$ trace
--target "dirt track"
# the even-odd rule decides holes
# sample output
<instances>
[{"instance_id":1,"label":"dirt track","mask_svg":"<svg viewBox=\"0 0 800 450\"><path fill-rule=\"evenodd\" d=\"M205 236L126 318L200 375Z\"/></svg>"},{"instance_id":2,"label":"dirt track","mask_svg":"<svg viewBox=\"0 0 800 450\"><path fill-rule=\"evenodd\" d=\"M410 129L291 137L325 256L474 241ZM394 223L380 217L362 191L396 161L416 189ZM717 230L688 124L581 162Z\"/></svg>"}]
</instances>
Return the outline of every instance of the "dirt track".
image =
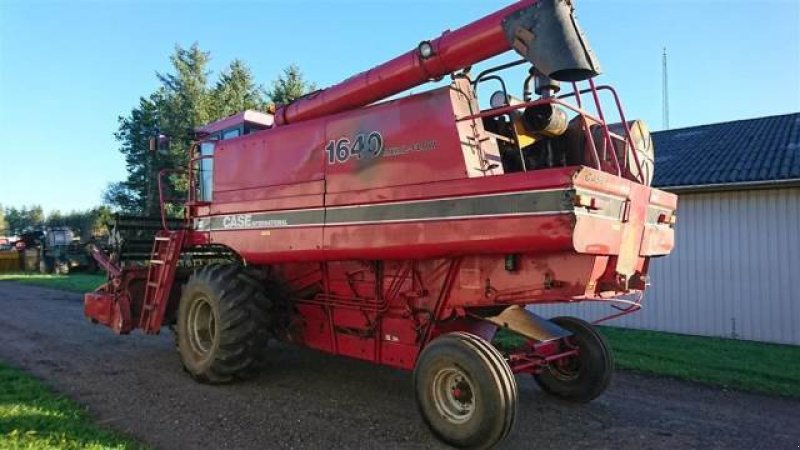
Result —
<instances>
[{"instance_id":1,"label":"dirt track","mask_svg":"<svg viewBox=\"0 0 800 450\"><path fill-rule=\"evenodd\" d=\"M443 448L424 427L416 412L408 373L286 346L275 347L271 369L252 382L216 388L197 384L184 375L169 337L114 336L104 328L92 325L83 318L81 296L0 281L0 358L49 381L53 386L88 407L100 422L163 449L200 448L264 449L269 448ZM521 405L515 430L501 448L747 448L792 449L800 446L800 401L722 391L677 381L620 373L607 393L593 404L577 406L559 402L542 394L531 379L519 379Z\"/></svg>"}]
</instances>

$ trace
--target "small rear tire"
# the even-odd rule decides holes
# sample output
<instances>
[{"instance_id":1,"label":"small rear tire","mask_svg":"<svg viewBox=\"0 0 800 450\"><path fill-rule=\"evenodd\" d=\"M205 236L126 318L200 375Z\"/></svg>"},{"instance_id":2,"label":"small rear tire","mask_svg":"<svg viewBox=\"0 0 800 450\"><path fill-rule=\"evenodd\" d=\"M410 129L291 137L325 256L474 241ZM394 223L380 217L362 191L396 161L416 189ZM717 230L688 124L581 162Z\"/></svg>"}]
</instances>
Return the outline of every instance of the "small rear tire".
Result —
<instances>
[{"instance_id":1,"label":"small rear tire","mask_svg":"<svg viewBox=\"0 0 800 450\"><path fill-rule=\"evenodd\" d=\"M268 340L271 328L271 303L259 281L238 264L205 266L195 271L184 287L178 308L177 327L177 345L185 370L196 380L204 383L217 384L249 378L259 373L265 360Z\"/></svg>"},{"instance_id":2,"label":"small rear tire","mask_svg":"<svg viewBox=\"0 0 800 450\"><path fill-rule=\"evenodd\" d=\"M573 333L571 337L563 338L562 351L577 347L578 352L577 356L569 356L553 362L543 369L541 373L533 375L535 379L544 392L559 398L578 403L587 403L602 394L610 384L614 369L614 360L612 351L604 336L597 331L596 327L583 320L572 317L557 317L550 320L555 324Z\"/></svg>"},{"instance_id":3,"label":"small rear tire","mask_svg":"<svg viewBox=\"0 0 800 450\"><path fill-rule=\"evenodd\" d=\"M513 427L517 409L517 387L515 378L504 358L493 346L481 338L468 333L456 332L440 336L427 345L419 356L414 373L414 386L419 410L426 424L439 439L456 447L481 449L490 448L505 438Z\"/></svg>"}]
</instances>

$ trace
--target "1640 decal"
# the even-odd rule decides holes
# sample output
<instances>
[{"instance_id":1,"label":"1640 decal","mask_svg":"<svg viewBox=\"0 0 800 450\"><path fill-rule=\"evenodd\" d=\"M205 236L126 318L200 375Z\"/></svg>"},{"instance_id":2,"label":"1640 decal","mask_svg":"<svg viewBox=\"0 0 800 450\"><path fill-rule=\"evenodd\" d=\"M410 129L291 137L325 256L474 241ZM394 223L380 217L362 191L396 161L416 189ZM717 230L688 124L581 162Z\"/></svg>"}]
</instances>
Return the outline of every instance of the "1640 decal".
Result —
<instances>
[{"instance_id":1,"label":"1640 decal","mask_svg":"<svg viewBox=\"0 0 800 450\"><path fill-rule=\"evenodd\" d=\"M327 159L329 164L344 163L353 158L360 159L373 159L379 157L383 153L384 147L384 140L382 135L376 131L372 131L374 132L357 134L351 139L345 137L337 140L330 140L325 148Z\"/></svg>"}]
</instances>

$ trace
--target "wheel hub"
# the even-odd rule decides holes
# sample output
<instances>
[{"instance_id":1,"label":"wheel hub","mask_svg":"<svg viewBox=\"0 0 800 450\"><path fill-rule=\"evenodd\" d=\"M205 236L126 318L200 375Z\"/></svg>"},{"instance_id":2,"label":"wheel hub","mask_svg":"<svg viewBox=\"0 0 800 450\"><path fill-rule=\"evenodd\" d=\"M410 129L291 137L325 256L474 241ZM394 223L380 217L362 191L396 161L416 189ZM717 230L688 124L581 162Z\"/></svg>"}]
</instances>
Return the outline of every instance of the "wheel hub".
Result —
<instances>
[{"instance_id":1,"label":"wheel hub","mask_svg":"<svg viewBox=\"0 0 800 450\"><path fill-rule=\"evenodd\" d=\"M460 424L469 420L473 415L475 407L475 401L472 384L469 378L460 368L451 367L442 369L435 375L432 385L434 403L439 413L446 419L452 423L456 424Z\"/></svg>"},{"instance_id":2,"label":"wheel hub","mask_svg":"<svg viewBox=\"0 0 800 450\"><path fill-rule=\"evenodd\" d=\"M195 299L190 308L188 315L187 328L188 340L193 352L202 357L208 356L214 344L216 333L215 315L211 304L205 296L200 296Z\"/></svg>"}]
</instances>

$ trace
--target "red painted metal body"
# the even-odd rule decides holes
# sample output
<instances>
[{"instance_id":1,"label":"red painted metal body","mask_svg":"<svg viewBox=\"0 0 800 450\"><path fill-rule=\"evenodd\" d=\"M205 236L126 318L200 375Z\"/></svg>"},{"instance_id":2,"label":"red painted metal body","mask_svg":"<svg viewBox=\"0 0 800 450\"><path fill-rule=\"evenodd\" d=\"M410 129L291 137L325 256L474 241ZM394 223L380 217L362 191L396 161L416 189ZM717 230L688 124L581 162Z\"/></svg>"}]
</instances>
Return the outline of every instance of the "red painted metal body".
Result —
<instances>
[{"instance_id":1,"label":"red painted metal body","mask_svg":"<svg viewBox=\"0 0 800 450\"><path fill-rule=\"evenodd\" d=\"M537 3L525 0L431 42L436 56L423 62L415 50L336 86L278 109L274 128L216 142L213 155L213 198L199 198L195 168L190 169L192 184L186 217L190 230L167 234L185 248L212 245L230 249L250 266L262 267L280 285L294 312L285 338L313 348L403 368L413 368L419 351L435 336L460 329L490 338L496 327L476 318L488 311L499 311L509 306L559 302L606 301L623 294L640 293L646 288L649 258L668 254L674 245L673 218L677 200L674 195L646 186L624 169L622 158L614 150L614 139L634 145L630 137L610 134L597 94L599 88L589 85L597 114L589 115L575 84L572 103L553 97L518 106L481 111L471 81L457 76L451 85L396 100L365 105L510 49L500 23L510 13ZM601 124L602 140L584 139L579 150L583 163L507 173L500 162L503 137L485 129L487 119L548 102L572 109L585 135L591 137L590 122ZM123 270L116 285L86 296L86 314L124 334L137 326L156 333L160 320L133 320L152 299L145 292L127 292L128 279L163 280L151 269ZM532 371L539 364L565 355L543 343L517 356L516 371ZM174 290L158 283L165 305L157 305L168 322L176 299L165 294ZM614 94L623 121L622 108Z\"/></svg>"}]
</instances>

